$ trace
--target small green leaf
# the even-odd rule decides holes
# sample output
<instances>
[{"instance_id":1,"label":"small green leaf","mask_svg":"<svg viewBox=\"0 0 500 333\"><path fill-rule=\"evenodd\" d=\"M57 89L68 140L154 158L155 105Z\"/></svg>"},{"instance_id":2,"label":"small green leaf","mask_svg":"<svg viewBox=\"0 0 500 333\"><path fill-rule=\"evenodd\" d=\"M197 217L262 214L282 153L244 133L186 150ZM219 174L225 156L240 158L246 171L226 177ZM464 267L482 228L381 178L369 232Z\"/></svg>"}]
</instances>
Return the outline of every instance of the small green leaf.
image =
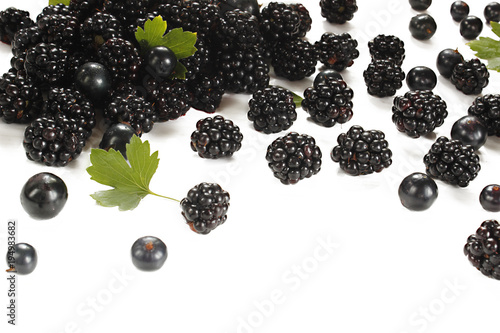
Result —
<instances>
[{"instance_id":1,"label":"small green leaf","mask_svg":"<svg viewBox=\"0 0 500 333\"><path fill-rule=\"evenodd\" d=\"M177 59L182 59L190 56L194 54L197 50L195 46L197 38L197 33L185 31L181 28L177 28L168 32L165 36L163 45L171 49L176 55Z\"/></svg>"},{"instance_id":2,"label":"small green leaf","mask_svg":"<svg viewBox=\"0 0 500 333\"><path fill-rule=\"evenodd\" d=\"M60 3L65 5L68 6L69 6L70 2L70 0L49 0L49 5L55 5L60 4Z\"/></svg>"},{"instance_id":3,"label":"small green leaf","mask_svg":"<svg viewBox=\"0 0 500 333\"><path fill-rule=\"evenodd\" d=\"M176 66L172 74L172 78L183 79L187 78L186 77L187 69L183 64L178 61L176 64Z\"/></svg>"},{"instance_id":4,"label":"small green leaf","mask_svg":"<svg viewBox=\"0 0 500 333\"><path fill-rule=\"evenodd\" d=\"M303 102L303 97L300 96L293 92L292 91L293 96L293 100L295 105L296 105L297 108L300 108L301 106L302 100Z\"/></svg>"},{"instance_id":5,"label":"small green leaf","mask_svg":"<svg viewBox=\"0 0 500 333\"><path fill-rule=\"evenodd\" d=\"M500 23L492 21L491 20L490 24L492 28L492 32L498 36L499 38L500 36Z\"/></svg>"},{"instance_id":6,"label":"small green leaf","mask_svg":"<svg viewBox=\"0 0 500 333\"><path fill-rule=\"evenodd\" d=\"M490 59L488 60L488 64L487 68L495 71L500 72L500 57L498 58Z\"/></svg>"},{"instance_id":7,"label":"small green leaf","mask_svg":"<svg viewBox=\"0 0 500 333\"><path fill-rule=\"evenodd\" d=\"M139 43L142 51L145 53L150 49L154 47L163 45L163 40L167 27L167 22L163 20L161 16L158 16L151 20L148 19L145 23L144 28L138 27L135 35L136 39Z\"/></svg>"},{"instance_id":8,"label":"small green leaf","mask_svg":"<svg viewBox=\"0 0 500 333\"><path fill-rule=\"evenodd\" d=\"M474 40L468 43L469 47L476 52L476 56L482 59L489 59L493 58L500 57L500 42L488 37L481 37L477 40Z\"/></svg>"}]
</instances>

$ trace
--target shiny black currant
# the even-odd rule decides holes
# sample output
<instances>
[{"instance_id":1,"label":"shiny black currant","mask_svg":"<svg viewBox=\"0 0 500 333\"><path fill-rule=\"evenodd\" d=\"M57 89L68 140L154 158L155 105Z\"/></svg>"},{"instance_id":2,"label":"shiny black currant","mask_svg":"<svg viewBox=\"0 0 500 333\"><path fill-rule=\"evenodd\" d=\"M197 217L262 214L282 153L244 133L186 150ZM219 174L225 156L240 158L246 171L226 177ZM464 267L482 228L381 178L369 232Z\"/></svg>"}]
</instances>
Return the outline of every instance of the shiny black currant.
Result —
<instances>
[{"instance_id":1,"label":"shiny black currant","mask_svg":"<svg viewBox=\"0 0 500 333\"><path fill-rule=\"evenodd\" d=\"M169 48L162 46L158 46L153 48L146 54L145 58L146 66L146 70L153 76L166 79L171 75L175 68L177 63L177 59L175 53Z\"/></svg>"},{"instance_id":2,"label":"shiny black currant","mask_svg":"<svg viewBox=\"0 0 500 333\"><path fill-rule=\"evenodd\" d=\"M429 8L432 3L432 0L409 0L410 6L415 10L419 11L423 11Z\"/></svg>"},{"instance_id":3,"label":"shiny black currant","mask_svg":"<svg viewBox=\"0 0 500 333\"><path fill-rule=\"evenodd\" d=\"M480 194L479 200L482 207L486 210L492 212L500 212L500 185L496 184L492 184L483 188Z\"/></svg>"},{"instance_id":4,"label":"shiny black currant","mask_svg":"<svg viewBox=\"0 0 500 333\"><path fill-rule=\"evenodd\" d=\"M80 68L78 68L75 74L75 84L78 90L85 94L96 106L102 106L109 98L111 89L113 84L111 75L105 66L99 63L93 62L84 63Z\"/></svg>"},{"instance_id":5,"label":"shiny black currant","mask_svg":"<svg viewBox=\"0 0 500 333\"><path fill-rule=\"evenodd\" d=\"M12 267L17 274L22 275L26 275L32 273L35 269L37 265L38 259L37 252L33 246L29 244L25 243L16 243L10 251L7 252L6 260L8 265Z\"/></svg>"},{"instance_id":6,"label":"shiny black currant","mask_svg":"<svg viewBox=\"0 0 500 333\"><path fill-rule=\"evenodd\" d=\"M422 40L427 40L431 38L436 32L437 26L436 22L432 16L428 14L420 14L415 16L410 20L409 29L411 34L415 39Z\"/></svg>"},{"instance_id":7,"label":"shiny black currant","mask_svg":"<svg viewBox=\"0 0 500 333\"><path fill-rule=\"evenodd\" d=\"M456 1L454 2L453 2L450 8L450 13L454 21L459 22L461 21L469 15L470 9L467 3L463 1Z\"/></svg>"},{"instance_id":8,"label":"shiny black currant","mask_svg":"<svg viewBox=\"0 0 500 333\"><path fill-rule=\"evenodd\" d=\"M156 237L152 236L146 236L140 238L136 240L132 246L131 251L131 255L133 264L140 270L145 271L154 271L158 270L162 267L166 260L168 255L167 248L164 242L160 239Z\"/></svg>"},{"instance_id":9,"label":"shiny black currant","mask_svg":"<svg viewBox=\"0 0 500 333\"><path fill-rule=\"evenodd\" d=\"M483 23L481 19L475 16L469 15L460 22L460 33L465 39L470 40L476 39L481 33L483 28Z\"/></svg>"},{"instance_id":10,"label":"shiny black currant","mask_svg":"<svg viewBox=\"0 0 500 333\"><path fill-rule=\"evenodd\" d=\"M130 141L134 134L136 133L133 127L125 123L115 123L106 129L104 133L101 141L98 148L106 150L113 149L121 153L125 159L127 159L126 150L126 146Z\"/></svg>"},{"instance_id":11,"label":"shiny black currant","mask_svg":"<svg viewBox=\"0 0 500 333\"><path fill-rule=\"evenodd\" d=\"M438 55L436 63L436 66L439 72L443 77L448 78L452 77L453 70L457 64L464 62L463 56L457 50L447 48L441 51Z\"/></svg>"},{"instance_id":12,"label":"shiny black currant","mask_svg":"<svg viewBox=\"0 0 500 333\"><path fill-rule=\"evenodd\" d=\"M490 2L484 9L484 16L485 18L488 23L492 21L496 22L500 22L500 3L496 2Z\"/></svg>"},{"instance_id":13,"label":"shiny black currant","mask_svg":"<svg viewBox=\"0 0 500 333\"><path fill-rule=\"evenodd\" d=\"M398 190L398 195L403 206L412 211L422 211L427 209L432 206L432 205L438 196L438 188L436 182L430 177L423 173L417 172L411 174L403 179Z\"/></svg>"},{"instance_id":14,"label":"shiny black currant","mask_svg":"<svg viewBox=\"0 0 500 333\"><path fill-rule=\"evenodd\" d=\"M457 140L461 141L464 145L470 145L476 150L477 150L484 145L487 139L488 135L488 130L486 125L482 122L480 118L472 115L468 115L461 118L456 121L453 125L451 131L451 137L453 140Z\"/></svg>"},{"instance_id":15,"label":"shiny black currant","mask_svg":"<svg viewBox=\"0 0 500 333\"><path fill-rule=\"evenodd\" d=\"M414 91L415 90L433 90L437 83L437 77L434 71L428 67L422 66L418 66L411 69L408 73L406 78L406 82L410 90Z\"/></svg>"}]
</instances>

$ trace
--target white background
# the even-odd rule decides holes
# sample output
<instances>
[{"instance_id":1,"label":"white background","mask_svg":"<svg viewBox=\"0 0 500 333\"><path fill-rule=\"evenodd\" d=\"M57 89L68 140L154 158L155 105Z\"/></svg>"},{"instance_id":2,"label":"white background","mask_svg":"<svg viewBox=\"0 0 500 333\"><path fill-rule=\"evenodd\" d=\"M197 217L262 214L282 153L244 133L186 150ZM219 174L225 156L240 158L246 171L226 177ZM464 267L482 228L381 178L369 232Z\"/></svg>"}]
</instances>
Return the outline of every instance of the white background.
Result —
<instances>
[{"instance_id":1,"label":"white background","mask_svg":"<svg viewBox=\"0 0 500 333\"><path fill-rule=\"evenodd\" d=\"M323 168L318 174L293 186L282 185L272 174L265 160L266 147L276 138L284 134L267 135L256 132L246 117L249 95L225 95L218 113L238 124L244 135L243 148L228 160L203 160L189 149L189 139L197 121L209 115L192 109L183 119L155 125L152 132L143 136L159 154L160 164L151 186L152 191L181 199L191 187L203 181L218 182L232 195L227 223L206 236L193 233L184 222L177 203L154 197L146 197L135 211L125 212L97 206L88 194L106 188L90 180L85 170L89 165L90 148L98 145L103 129L96 129L83 154L67 168L50 168L27 161L22 146L24 125L8 125L0 121L1 190L0 195L1 249L6 249L5 236L8 218L18 220L18 241L31 243L38 250L39 262L34 274L18 277L18 332L142 332L155 330L180 333L325 332L381 332L398 333L490 331L498 326L495 322L499 312L500 282L484 277L469 264L462 251L466 240L484 220L499 218L498 214L485 212L478 202L479 192L486 185L500 182L498 172L500 139L491 137L480 151L482 167L478 177L466 188L457 188L438 181L439 198L426 212L409 212L398 202L397 189L402 179L412 172L425 170L422 159L437 136L449 134L453 122L466 114L474 96L465 96L440 76L435 90L448 104L449 117L434 136L412 139L397 131L391 120L392 98L376 98L367 94L362 75L369 62L368 41L379 33L393 34L404 40L406 47L405 73L418 64L435 69L436 56L443 48L458 48L467 59L473 55L448 12L451 1L434 1L428 12L437 20L438 32L429 42L412 39L407 27L410 18L417 13L403 0L359 1L359 10L352 21L344 25L330 25L320 15L319 0L304 2L313 17L313 27L306 37L313 43L325 32L349 32L358 39L360 55L352 67L341 73L354 91L354 117L347 124L324 128L311 122L304 110L298 109L298 119L290 130L314 136L323 153ZM379 174L357 177L345 175L329 157L338 135L355 124L384 131L394 155L392 166ZM65 208L56 218L46 221L34 221L21 209L19 194L24 183L30 176L43 170L62 176L69 189L69 199ZM130 247L138 237L156 235L168 245L169 257L161 270L151 273L137 271L130 260ZM271 83L285 86L300 94L312 83L312 77L300 82L289 82L272 78ZM7 282L3 277L0 284L0 322L6 328ZM26 0L15 4L36 16L44 5L42 1ZM5 73L9 69L10 49L3 44L0 48L0 70ZM500 93L500 74L492 72L490 83L483 93ZM483 9L489 0L470 1L471 13L483 18ZM494 37L486 24L482 35ZM408 90L406 84L397 94L402 95ZM7 1L2 0L2 8L8 7Z\"/></svg>"}]
</instances>

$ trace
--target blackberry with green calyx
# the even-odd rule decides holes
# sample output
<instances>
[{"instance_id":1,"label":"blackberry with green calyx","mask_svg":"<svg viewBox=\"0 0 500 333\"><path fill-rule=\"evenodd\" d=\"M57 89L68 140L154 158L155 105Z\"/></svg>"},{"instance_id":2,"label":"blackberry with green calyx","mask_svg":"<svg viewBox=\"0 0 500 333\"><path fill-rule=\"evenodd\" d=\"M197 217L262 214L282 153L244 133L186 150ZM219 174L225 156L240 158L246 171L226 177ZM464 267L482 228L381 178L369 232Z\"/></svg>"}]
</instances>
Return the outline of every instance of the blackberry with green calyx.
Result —
<instances>
[{"instance_id":1,"label":"blackberry with green calyx","mask_svg":"<svg viewBox=\"0 0 500 333\"><path fill-rule=\"evenodd\" d=\"M299 36L301 18L298 12L293 9L291 5L281 2L270 2L268 5L262 8L260 20L260 30L265 39L270 42L276 42L282 40L290 40Z\"/></svg>"},{"instance_id":2,"label":"blackberry with green calyx","mask_svg":"<svg viewBox=\"0 0 500 333\"><path fill-rule=\"evenodd\" d=\"M219 47L225 50L230 49L249 49L263 44L263 37L259 30L259 22L257 18L249 13L236 9L237 10L228 11L221 15L217 21L214 33L214 37Z\"/></svg>"},{"instance_id":3,"label":"blackberry with green calyx","mask_svg":"<svg viewBox=\"0 0 500 333\"><path fill-rule=\"evenodd\" d=\"M125 159L127 159L126 150L126 146L130 141L132 137L136 134L134 128L129 125L125 123L117 123L113 124L106 129L101 140L99 144L99 148L108 151L109 149L113 149L121 153Z\"/></svg>"},{"instance_id":4,"label":"blackberry with green calyx","mask_svg":"<svg viewBox=\"0 0 500 333\"><path fill-rule=\"evenodd\" d=\"M81 23L86 19L92 16L96 13L102 11L104 0L71 0L69 5L69 9L73 12L73 15L79 19Z\"/></svg>"},{"instance_id":5,"label":"blackberry with green calyx","mask_svg":"<svg viewBox=\"0 0 500 333\"><path fill-rule=\"evenodd\" d=\"M435 34L437 29L437 25L434 19L431 15L427 14L420 14L411 18L409 25L409 29L411 34L415 39L420 40L427 40L431 38Z\"/></svg>"},{"instance_id":6,"label":"blackberry with green calyx","mask_svg":"<svg viewBox=\"0 0 500 333\"><path fill-rule=\"evenodd\" d=\"M486 143L488 137L488 133L487 128L478 117L469 115L467 115L457 120L453 125L451 131L451 137L453 140L457 140L461 141L464 145L471 145L476 151Z\"/></svg>"},{"instance_id":7,"label":"blackberry with green calyx","mask_svg":"<svg viewBox=\"0 0 500 333\"><path fill-rule=\"evenodd\" d=\"M113 38L106 41L98 50L99 62L103 65L107 67L115 83L124 82L129 82L133 81L137 78L142 62L142 58L140 57L138 49L128 40L121 38Z\"/></svg>"},{"instance_id":8,"label":"blackberry with green calyx","mask_svg":"<svg viewBox=\"0 0 500 333\"><path fill-rule=\"evenodd\" d=\"M152 129L154 124L157 120L157 116L151 103L146 100L145 98L134 93L124 92L126 93L118 93L114 95L109 103L103 111L103 116L108 124L122 123L126 123L133 127L139 137L144 133L149 133Z\"/></svg>"},{"instance_id":9,"label":"blackberry with green calyx","mask_svg":"<svg viewBox=\"0 0 500 333\"><path fill-rule=\"evenodd\" d=\"M490 136L496 136L500 137L500 94L486 94L486 95L477 97L469 108L468 110L468 114L478 117L481 121L487 128L488 134Z\"/></svg>"},{"instance_id":10,"label":"blackberry with green calyx","mask_svg":"<svg viewBox=\"0 0 500 333\"><path fill-rule=\"evenodd\" d=\"M336 24L343 24L353 19L355 13L358 9L357 5L356 0L321 0L320 3L321 11L321 15L326 18L328 22Z\"/></svg>"},{"instance_id":11,"label":"blackberry with green calyx","mask_svg":"<svg viewBox=\"0 0 500 333\"><path fill-rule=\"evenodd\" d=\"M27 51L25 61L25 65L26 73L36 79L36 81L45 84L62 84L67 77L68 72L67 71L69 65L68 61L69 57L68 52L55 44L49 43L40 43Z\"/></svg>"},{"instance_id":12,"label":"blackberry with green calyx","mask_svg":"<svg viewBox=\"0 0 500 333\"><path fill-rule=\"evenodd\" d=\"M280 42L276 45L272 55L271 63L277 76L293 81L301 80L315 73L318 57L315 46L303 39L298 38L293 40Z\"/></svg>"},{"instance_id":13,"label":"blackberry with green calyx","mask_svg":"<svg viewBox=\"0 0 500 333\"><path fill-rule=\"evenodd\" d=\"M192 96L188 89L186 81L181 79L165 80L156 80L153 77L146 82L147 98L153 106L153 108L157 122L163 122L177 119L186 114L190 107L192 102Z\"/></svg>"},{"instance_id":14,"label":"blackberry with green calyx","mask_svg":"<svg viewBox=\"0 0 500 333\"><path fill-rule=\"evenodd\" d=\"M123 38L122 26L121 22L117 18L110 14L101 12L97 12L85 20L80 26L80 43L86 50L95 52L108 40L114 38Z\"/></svg>"},{"instance_id":15,"label":"blackberry with green calyx","mask_svg":"<svg viewBox=\"0 0 500 333\"><path fill-rule=\"evenodd\" d=\"M316 76L314 80L313 85L316 89L317 88L321 85L325 84L329 84L331 82L339 80L344 80L341 74L336 71L332 69L327 69L320 71Z\"/></svg>"},{"instance_id":16,"label":"blackberry with green calyx","mask_svg":"<svg viewBox=\"0 0 500 333\"><path fill-rule=\"evenodd\" d=\"M191 107L209 113L214 113L219 107L225 92L226 91L224 81L222 76L218 74L208 74L200 73L193 78L188 80L188 88L189 92L192 97Z\"/></svg>"},{"instance_id":17,"label":"blackberry with green calyx","mask_svg":"<svg viewBox=\"0 0 500 333\"><path fill-rule=\"evenodd\" d=\"M430 90L434 89L437 83L437 77L433 70L428 67L424 66L416 66L409 71L406 77L406 82L409 89L413 91L418 90Z\"/></svg>"},{"instance_id":18,"label":"blackberry with green calyx","mask_svg":"<svg viewBox=\"0 0 500 333\"><path fill-rule=\"evenodd\" d=\"M369 94L378 97L386 97L395 95L396 91L402 87L402 83L405 78L405 74L400 66L389 60L373 60L363 74L364 80Z\"/></svg>"},{"instance_id":19,"label":"blackberry with green calyx","mask_svg":"<svg viewBox=\"0 0 500 333\"><path fill-rule=\"evenodd\" d=\"M484 15L485 19L488 23L492 21L496 22L500 22L500 3L496 2L492 2L485 6L484 11Z\"/></svg>"},{"instance_id":20,"label":"blackberry with green calyx","mask_svg":"<svg viewBox=\"0 0 500 333\"><path fill-rule=\"evenodd\" d=\"M468 40L473 40L477 38L481 33L483 28L483 24L481 19L475 16L469 15L460 22L460 32L461 36Z\"/></svg>"},{"instance_id":21,"label":"blackberry with green calyx","mask_svg":"<svg viewBox=\"0 0 500 333\"><path fill-rule=\"evenodd\" d=\"M63 210L68 198L68 191L65 182L57 175L47 172L41 172L29 178L24 185L21 191L20 200L23 208L32 218L42 220L54 218L56 216Z\"/></svg>"},{"instance_id":22,"label":"blackberry with green calyx","mask_svg":"<svg viewBox=\"0 0 500 333\"><path fill-rule=\"evenodd\" d=\"M390 35L386 35L380 34L370 41L368 43L370 54L373 60L389 60L393 61L397 65L401 66L405 57L405 51L404 42L396 36Z\"/></svg>"},{"instance_id":23,"label":"blackberry with green calyx","mask_svg":"<svg viewBox=\"0 0 500 333\"><path fill-rule=\"evenodd\" d=\"M221 188L221 186L215 183L200 183L188 191L187 195L181 202L182 215L185 219L191 230L199 234L208 234L216 228L226 222L227 218L227 213L230 203L230 197L229 193Z\"/></svg>"},{"instance_id":24,"label":"blackberry with green calyx","mask_svg":"<svg viewBox=\"0 0 500 333\"><path fill-rule=\"evenodd\" d=\"M331 157L333 161L339 163L341 169L352 176L367 175L376 172L380 172L385 168L389 167L392 163L392 151L388 148L389 144L385 139L385 135L382 131L376 130L365 131L361 126L354 125L345 133L340 134L337 139L338 145L333 148L331 152Z\"/></svg>"},{"instance_id":25,"label":"blackberry with green calyx","mask_svg":"<svg viewBox=\"0 0 500 333\"><path fill-rule=\"evenodd\" d=\"M410 5L412 8L413 9L419 11L424 11L430 7L432 3L432 0L409 0Z\"/></svg>"},{"instance_id":26,"label":"blackberry with green calyx","mask_svg":"<svg viewBox=\"0 0 500 333\"><path fill-rule=\"evenodd\" d=\"M495 212L500 212L500 185L496 184L492 184L483 188L480 194L479 200L481 205L486 211Z\"/></svg>"},{"instance_id":27,"label":"blackberry with green calyx","mask_svg":"<svg viewBox=\"0 0 500 333\"><path fill-rule=\"evenodd\" d=\"M11 66L17 70L24 70L24 66L25 62L26 54L29 49L35 46L43 41L43 37L37 26L32 26L28 28L21 29L15 34L11 42L13 58L11 60Z\"/></svg>"},{"instance_id":28,"label":"blackberry with green calyx","mask_svg":"<svg viewBox=\"0 0 500 333\"><path fill-rule=\"evenodd\" d=\"M405 133L412 138L417 138L432 132L437 127L441 126L448 115L447 106L444 100L441 99L440 96L433 94L431 90L423 91L409 91L403 96L399 96L394 99L392 110L393 114L392 119L398 130Z\"/></svg>"},{"instance_id":29,"label":"blackberry with green calyx","mask_svg":"<svg viewBox=\"0 0 500 333\"><path fill-rule=\"evenodd\" d=\"M461 21L469 15L470 9L467 3L463 1L456 1L454 2L453 2L450 8L450 13L454 21L459 22Z\"/></svg>"},{"instance_id":30,"label":"blackberry with green calyx","mask_svg":"<svg viewBox=\"0 0 500 333\"><path fill-rule=\"evenodd\" d=\"M443 181L449 184L464 187L468 186L470 182L476 178L480 169L480 160L478 155L474 151L474 147L467 145L463 145L459 140L450 140L443 136L438 138L424 157L424 163L426 167L426 173L432 177Z\"/></svg>"},{"instance_id":31,"label":"blackberry with green calyx","mask_svg":"<svg viewBox=\"0 0 500 333\"><path fill-rule=\"evenodd\" d=\"M452 75L454 67L458 64L464 62L463 56L455 49L443 49L438 55L436 62L436 66L440 74L444 77L449 79Z\"/></svg>"},{"instance_id":32,"label":"blackberry with green calyx","mask_svg":"<svg viewBox=\"0 0 500 333\"><path fill-rule=\"evenodd\" d=\"M166 260L168 255L167 248L164 242L160 239L156 237L152 236L146 236L140 238L135 241L131 248L131 253L132 261L135 267L142 271L155 271L161 268L164 264Z\"/></svg>"},{"instance_id":33,"label":"blackberry with green calyx","mask_svg":"<svg viewBox=\"0 0 500 333\"><path fill-rule=\"evenodd\" d=\"M216 116L199 120L196 125L196 129L191 136L191 143L190 145L193 151L198 153L199 156L203 158L215 159L225 157L230 157L241 148L241 144L243 137L239 127L235 125L232 121L221 116Z\"/></svg>"},{"instance_id":34,"label":"blackberry with green calyx","mask_svg":"<svg viewBox=\"0 0 500 333\"><path fill-rule=\"evenodd\" d=\"M271 86L261 90L259 90L254 93L249 101L249 110L247 116L249 120L253 122L253 125L256 130L267 134L276 133L286 130L291 127L293 123L297 118L296 106L294 102L294 97L292 92L287 89L275 86Z\"/></svg>"},{"instance_id":35,"label":"blackberry with green calyx","mask_svg":"<svg viewBox=\"0 0 500 333\"><path fill-rule=\"evenodd\" d=\"M314 138L306 134L300 134L295 132L291 132L286 135L275 140L267 148L266 158L269 167L277 178L285 185L291 184L295 184L301 180L312 176L316 174L320 171L322 162L322 154L320 148L317 146Z\"/></svg>"},{"instance_id":36,"label":"blackberry with green calyx","mask_svg":"<svg viewBox=\"0 0 500 333\"><path fill-rule=\"evenodd\" d=\"M470 263L485 276L498 280L500 280L500 255L499 251L500 241L500 223L495 220L485 220L477 230L476 233L469 236L464 247L464 253L467 257Z\"/></svg>"},{"instance_id":37,"label":"blackberry with green calyx","mask_svg":"<svg viewBox=\"0 0 500 333\"><path fill-rule=\"evenodd\" d=\"M79 43L80 31L80 23L76 17L69 15L57 14L43 16L37 19L37 25L42 34L44 43L52 43L66 50L70 51L76 48Z\"/></svg>"},{"instance_id":38,"label":"blackberry with green calyx","mask_svg":"<svg viewBox=\"0 0 500 333\"><path fill-rule=\"evenodd\" d=\"M320 125L327 127L332 127L337 123L341 124L345 123L351 119L353 115L352 109L353 105L352 100L354 93L352 89L348 87L345 81L339 80L315 87L310 87L305 90L304 94L304 98L302 102L302 107L311 117L313 121Z\"/></svg>"},{"instance_id":39,"label":"blackberry with green calyx","mask_svg":"<svg viewBox=\"0 0 500 333\"><path fill-rule=\"evenodd\" d=\"M38 256L36 250L32 245L25 243L15 243L12 253L8 252L7 255L7 264L12 265L15 270L15 273L21 275L27 275L32 273L35 269L37 265L38 260Z\"/></svg>"},{"instance_id":40,"label":"blackberry with green calyx","mask_svg":"<svg viewBox=\"0 0 500 333\"><path fill-rule=\"evenodd\" d=\"M474 59L457 64L454 68L450 79L457 89L461 91L467 95L479 95L482 91L488 84L490 75L487 67L478 59L476 58Z\"/></svg>"},{"instance_id":41,"label":"blackberry with green calyx","mask_svg":"<svg viewBox=\"0 0 500 333\"><path fill-rule=\"evenodd\" d=\"M31 18L29 12L12 7L10 7L5 10L0 11L0 41L6 44L11 44L15 34L21 29L28 28L35 25L35 24Z\"/></svg>"},{"instance_id":42,"label":"blackberry with green calyx","mask_svg":"<svg viewBox=\"0 0 500 333\"><path fill-rule=\"evenodd\" d=\"M347 33L337 34L327 32L322 35L320 40L315 43L319 61L327 68L333 69L337 71L341 71L353 65L355 59L359 58L359 52L357 49L358 44L356 40L352 38L350 34Z\"/></svg>"}]
</instances>

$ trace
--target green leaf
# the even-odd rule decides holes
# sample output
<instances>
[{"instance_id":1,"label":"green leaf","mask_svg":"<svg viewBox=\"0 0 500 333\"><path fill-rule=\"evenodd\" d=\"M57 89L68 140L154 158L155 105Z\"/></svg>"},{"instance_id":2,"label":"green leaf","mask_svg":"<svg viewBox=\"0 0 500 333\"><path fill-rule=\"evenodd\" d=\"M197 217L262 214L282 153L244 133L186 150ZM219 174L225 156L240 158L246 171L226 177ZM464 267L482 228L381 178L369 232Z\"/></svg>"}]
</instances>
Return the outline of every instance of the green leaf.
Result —
<instances>
[{"instance_id":1,"label":"green leaf","mask_svg":"<svg viewBox=\"0 0 500 333\"><path fill-rule=\"evenodd\" d=\"M172 76L173 78L184 79L186 78L187 69L183 64L178 61L176 64L176 68L175 66L174 71L172 74Z\"/></svg>"},{"instance_id":2,"label":"green leaf","mask_svg":"<svg viewBox=\"0 0 500 333\"><path fill-rule=\"evenodd\" d=\"M295 105L296 105L297 108L300 108L301 106L302 100L303 102L303 97L300 96L293 92L292 91L293 96L293 100Z\"/></svg>"},{"instance_id":3,"label":"green leaf","mask_svg":"<svg viewBox=\"0 0 500 333\"><path fill-rule=\"evenodd\" d=\"M487 68L495 71L500 72L500 57L498 58L490 59L488 60L488 64Z\"/></svg>"},{"instance_id":4,"label":"green leaf","mask_svg":"<svg viewBox=\"0 0 500 333\"><path fill-rule=\"evenodd\" d=\"M195 45L197 38L197 33L185 31L181 28L177 28L170 31L165 35L164 40L164 45L172 50L176 55L177 59L182 59L190 56L194 54L197 50Z\"/></svg>"},{"instance_id":5,"label":"green leaf","mask_svg":"<svg viewBox=\"0 0 500 333\"><path fill-rule=\"evenodd\" d=\"M476 56L482 59L488 59L500 57L500 42L488 37L481 37L477 40L474 40L468 43L469 47L476 52Z\"/></svg>"},{"instance_id":6,"label":"green leaf","mask_svg":"<svg viewBox=\"0 0 500 333\"><path fill-rule=\"evenodd\" d=\"M492 28L492 32L498 36L499 38L500 36L500 23L492 21L491 20L490 24Z\"/></svg>"},{"instance_id":7,"label":"green leaf","mask_svg":"<svg viewBox=\"0 0 500 333\"><path fill-rule=\"evenodd\" d=\"M140 202L145 196L145 195L135 193L131 193L127 191L123 191L115 188L115 189L103 191L99 191L91 195L92 198L95 199L98 204L105 207L114 207L118 206L120 211L131 210L137 207Z\"/></svg>"},{"instance_id":8,"label":"green leaf","mask_svg":"<svg viewBox=\"0 0 500 333\"><path fill-rule=\"evenodd\" d=\"M49 5L55 5L60 4L60 3L65 5L68 6L69 6L70 2L70 0L49 0Z\"/></svg>"},{"instance_id":9,"label":"green leaf","mask_svg":"<svg viewBox=\"0 0 500 333\"><path fill-rule=\"evenodd\" d=\"M148 19L145 23L144 28L138 27L135 35L136 39L139 43L142 51L145 53L150 49L154 47L163 45L163 40L167 27L167 22L163 20L161 16L158 16L151 20Z\"/></svg>"}]
</instances>

